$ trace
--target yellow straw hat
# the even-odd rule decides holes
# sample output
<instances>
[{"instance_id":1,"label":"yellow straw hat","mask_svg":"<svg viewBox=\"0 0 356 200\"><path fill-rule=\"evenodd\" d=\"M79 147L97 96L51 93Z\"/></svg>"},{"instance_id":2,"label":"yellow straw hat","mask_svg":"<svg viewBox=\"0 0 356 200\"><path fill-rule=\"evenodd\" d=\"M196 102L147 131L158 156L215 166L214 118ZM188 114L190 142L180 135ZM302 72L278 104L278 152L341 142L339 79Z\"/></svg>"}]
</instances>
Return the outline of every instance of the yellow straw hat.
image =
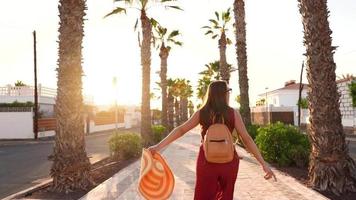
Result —
<instances>
[{"instance_id":1,"label":"yellow straw hat","mask_svg":"<svg viewBox=\"0 0 356 200\"><path fill-rule=\"evenodd\" d=\"M141 161L141 165L139 182L138 189L142 196L149 200L163 200L168 199L173 191L175 181L172 172L166 162L161 155L157 151L153 156L150 151L146 149L143 149Z\"/></svg>"}]
</instances>

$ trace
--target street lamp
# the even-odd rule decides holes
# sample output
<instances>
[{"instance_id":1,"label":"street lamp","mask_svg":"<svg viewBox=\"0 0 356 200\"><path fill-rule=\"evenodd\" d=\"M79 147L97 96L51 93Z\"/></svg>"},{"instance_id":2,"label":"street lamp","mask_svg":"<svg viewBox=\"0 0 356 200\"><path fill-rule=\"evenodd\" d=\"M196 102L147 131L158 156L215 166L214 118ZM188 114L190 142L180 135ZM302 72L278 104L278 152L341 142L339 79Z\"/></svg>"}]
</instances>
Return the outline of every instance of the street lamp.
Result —
<instances>
[{"instance_id":1,"label":"street lamp","mask_svg":"<svg viewBox=\"0 0 356 200\"><path fill-rule=\"evenodd\" d=\"M266 116L267 122L269 122L269 118L268 107L267 95L268 91L268 87L265 87L266 93L265 104L266 102Z\"/></svg>"},{"instance_id":2,"label":"street lamp","mask_svg":"<svg viewBox=\"0 0 356 200\"><path fill-rule=\"evenodd\" d=\"M118 129L118 118L117 114L118 116L117 100L117 94L116 96L117 88L117 78L118 77L114 76L112 82L114 90L114 94L115 106L115 130L117 133Z\"/></svg>"}]
</instances>

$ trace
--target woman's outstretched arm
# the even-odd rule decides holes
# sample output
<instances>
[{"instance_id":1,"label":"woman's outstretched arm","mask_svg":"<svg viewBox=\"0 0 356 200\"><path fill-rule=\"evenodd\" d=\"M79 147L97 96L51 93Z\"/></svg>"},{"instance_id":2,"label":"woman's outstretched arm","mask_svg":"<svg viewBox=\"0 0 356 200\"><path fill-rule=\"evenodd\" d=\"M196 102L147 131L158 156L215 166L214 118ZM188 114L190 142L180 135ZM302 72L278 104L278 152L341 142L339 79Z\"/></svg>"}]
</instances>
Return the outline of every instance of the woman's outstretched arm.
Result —
<instances>
[{"instance_id":1,"label":"woman's outstretched arm","mask_svg":"<svg viewBox=\"0 0 356 200\"><path fill-rule=\"evenodd\" d=\"M276 178L274 174L267 164L264 160L261 154L256 145L251 137L248 133L242 119L240 114L238 114L240 113L236 111L234 112L235 116L235 127L238 133L241 137L245 145L248 149L255 157L261 165L266 174L264 177L266 178L264 179L268 179L273 177L276 181Z\"/></svg>"},{"instance_id":2,"label":"woman's outstretched arm","mask_svg":"<svg viewBox=\"0 0 356 200\"><path fill-rule=\"evenodd\" d=\"M199 111L198 111L194 113L191 118L189 118L186 122L172 130L169 134L169 135L164 138L161 142L148 148L152 153L158 151L158 152L169 144L171 143L182 136L187 132L198 125L199 123Z\"/></svg>"}]
</instances>

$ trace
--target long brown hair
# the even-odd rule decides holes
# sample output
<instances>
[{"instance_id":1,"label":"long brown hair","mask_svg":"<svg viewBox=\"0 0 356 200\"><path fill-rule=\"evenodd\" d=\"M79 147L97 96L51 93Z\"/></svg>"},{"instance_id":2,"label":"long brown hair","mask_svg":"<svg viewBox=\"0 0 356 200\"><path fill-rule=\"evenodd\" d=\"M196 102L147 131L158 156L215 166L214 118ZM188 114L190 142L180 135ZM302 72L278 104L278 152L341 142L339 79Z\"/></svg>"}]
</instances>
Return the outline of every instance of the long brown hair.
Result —
<instances>
[{"instance_id":1,"label":"long brown hair","mask_svg":"<svg viewBox=\"0 0 356 200\"><path fill-rule=\"evenodd\" d=\"M213 81L209 86L206 94L204 102L200 110L200 120L201 124L208 124L212 122L212 119L215 115L217 123L219 118L221 123L221 117L224 117L225 121L228 119L228 114L227 112L230 107L229 106L226 99L227 99L227 94L229 90L228 85L227 87L227 82L222 80L216 80L218 81Z\"/></svg>"}]
</instances>

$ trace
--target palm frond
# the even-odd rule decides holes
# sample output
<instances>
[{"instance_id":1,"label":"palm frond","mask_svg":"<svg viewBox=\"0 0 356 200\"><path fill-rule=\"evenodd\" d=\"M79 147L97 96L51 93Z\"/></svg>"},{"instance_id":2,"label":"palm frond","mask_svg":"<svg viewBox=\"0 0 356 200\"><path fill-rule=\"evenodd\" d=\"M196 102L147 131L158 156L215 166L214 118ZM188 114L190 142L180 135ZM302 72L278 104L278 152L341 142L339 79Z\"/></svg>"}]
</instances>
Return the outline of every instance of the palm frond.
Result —
<instances>
[{"instance_id":1,"label":"palm frond","mask_svg":"<svg viewBox=\"0 0 356 200\"><path fill-rule=\"evenodd\" d=\"M219 19L219 13L215 11L215 14L218 21Z\"/></svg>"},{"instance_id":2,"label":"palm frond","mask_svg":"<svg viewBox=\"0 0 356 200\"><path fill-rule=\"evenodd\" d=\"M180 34L178 30L175 30L173 31L169 34L168 39L171 39Z\"/></svg>"},{"instance_id":3,"label":"palm frond","mask_svg":"<svg viewBox=\"0 0 356 200\"><path fill-rule=\"evenodd\" d=\"M117 14L124 12L126 15L126 9L121 7L118 7L116 8L111 12L104 16L104 18L105 18L112 15Z\"/></svg>"},{"instance_id":4,"label":"palm frond","mask_svg":"<svg viewBox=\"0 0 356 200\"><path fill-rule=\"evenodd\" d=\"M178 46L182 46L183 44L183 43L179 41L175 41L174 44Z\"/></svg>"},{"instance_id":5,"label":"palm frond","mask_svg":"<svg viewBox=\"0 0 356 200\"><path fill-rule=\"evenodd\" d=\"M219 35L217 34L213 36L212 35L212 39L214 39Z\"/></svg>"},{"instance_id":6,"label":"palm frond","mask_svg":"<svg viewBox=\"0 0 356 200\"><path fill-rule=\"evenodd\" d=\"M138 30L137 29L138 23L138 19L137 17L134 27L134 31Z\"/></svg>"},{"instance_id":7,"label":"palm frond","mask_svg":"<svg viewBox=\"0 0 356 200\"><path fill-rule=\"evenodd\" d=\"M208 20L216 26L218 26L218 22L217 21L213 19L210 19Z\"/></svg>"},{"instance_id":8,"label":"palm frond","mask_svg":"<svg viewBox=\"0 0 356 200\"><path fill-rule=\"evenodd\" d=\"M209 26L203 26L202 29L211 29L211 27Z\"/></svg>"},{"instance_id":9,"label":"palm frond","mask_svg":"<svg viewBox=\"0 0 356 200\"><path fill-rule=\"evenodd\" d=\"M151 25L154 27L158 26L156 25L159 24L158 21L153 18L150 18Z\"/></svg>"},{"instance_id":10,"label":"palm frond","mask_svg":"<svg viewBox=\"0 0 356 200\"><path fill-rule=\"evenodd\" d=\"M227 40L227 44L230 45L232 44L232 42L229 38L225 39Z\"/></svg>"},{"instance_id":11,"label":"palm frond","mask_svg":"<svg viewBox=\"0 0 356 200\"><path fill-rule=\"evenodd\" d=\"M205 35L212 34L213 34L213 31L212 30L208 30L205 34Z\"/></svg>"},{"instance_id":12,"label":"palm frond","mask_svg":"<svg viewBox=\"0 0 356 200\"><path fill-rule=\"evenodd\" d=\"M184 11L183 9L178 6L165 6L165 8L171 8L179 10Z\"/></svg>"},{"instance_id":13,"label":"palm frond","mask_svg":"<svg viewBox=\"0 0 356 200\"><path fill-rule=\"evenodd\" d=\"M124 2L129 4L133 3L133 0L114 0L114 2Z\"/></svg>"}]
</instances>

